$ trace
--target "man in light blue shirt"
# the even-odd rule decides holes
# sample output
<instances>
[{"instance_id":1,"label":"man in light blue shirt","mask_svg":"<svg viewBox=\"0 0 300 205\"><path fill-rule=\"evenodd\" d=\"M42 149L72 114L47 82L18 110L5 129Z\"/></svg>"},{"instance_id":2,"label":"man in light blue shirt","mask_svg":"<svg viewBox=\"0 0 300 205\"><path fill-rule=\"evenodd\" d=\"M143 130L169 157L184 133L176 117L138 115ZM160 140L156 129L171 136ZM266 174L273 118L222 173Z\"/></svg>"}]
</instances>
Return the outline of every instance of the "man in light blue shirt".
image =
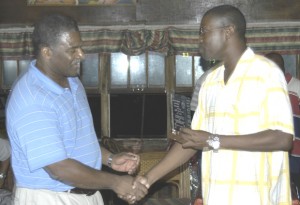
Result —
<instances>
[{"instance_id":1,"label":"man in light blue shirt","mask_svg":"<svg viewBox=\"0 0 300 205\"><path fill-rule=\"evenodd\" d=\"M60 15L50 15L40 20L35 26L33 33L33 45L36 52L36 60L31 61L28 71L15 83L9 98L6 110L7 129L12 148L12 165L16 181L16 188L14 204L41 204L45 205L56 204L88 204L99 205L103 204L102 195L96 190L105 189L111 189L121 197L132 203L144 196L147 192L146 186L139 184L132 186L133 178L128 175L121 176L101 171L102 164L108 166L117 171L127 172L131 174L136 170L139 163L139 157L131 153L124 153L113 155L106 149L100 148L94 127L91 113L84 88L79 79L80 63L84 58L84 53L81 47L82 43L77 23L71 18Z\"/></svg>"}]
</instances>

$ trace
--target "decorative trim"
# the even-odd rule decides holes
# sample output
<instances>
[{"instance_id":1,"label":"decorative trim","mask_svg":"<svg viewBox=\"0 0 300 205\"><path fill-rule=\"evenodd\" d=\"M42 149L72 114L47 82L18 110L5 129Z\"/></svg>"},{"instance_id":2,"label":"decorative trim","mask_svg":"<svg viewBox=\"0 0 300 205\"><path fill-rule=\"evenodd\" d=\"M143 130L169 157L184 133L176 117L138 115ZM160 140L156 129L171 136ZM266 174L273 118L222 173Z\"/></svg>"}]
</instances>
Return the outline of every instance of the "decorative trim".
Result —
<instances>
[{"instance_id":1,"label":"decorative trim","mask_svg":"<svg viewBox=\"0 0 300 205\"><path fill-rule=\"evenodd\" d=\"M139 55L147 51L152 51L164 53L171 55L186 53L190 55L199 55L198 43L199 35L198 27L193 29L189 28L173 27L167 27L159 29L144 29L137 29L138 27L127 29L106 29L109 27L80 27L82 39L84 43L83 48L86 53L103 53L122 52L128 55ZM257 53L263 54L267 52L274 51L283 54L300 54L300 22L291 22L284 26L275 26L275 23L267 25L263 23L248 25L246 35L248 46L252 47ZM24 59L33 57L33 49L31 43L32 27L26 27L17 29L19 28L0 29L0 59Z\"/></svg>"}]
</instances>

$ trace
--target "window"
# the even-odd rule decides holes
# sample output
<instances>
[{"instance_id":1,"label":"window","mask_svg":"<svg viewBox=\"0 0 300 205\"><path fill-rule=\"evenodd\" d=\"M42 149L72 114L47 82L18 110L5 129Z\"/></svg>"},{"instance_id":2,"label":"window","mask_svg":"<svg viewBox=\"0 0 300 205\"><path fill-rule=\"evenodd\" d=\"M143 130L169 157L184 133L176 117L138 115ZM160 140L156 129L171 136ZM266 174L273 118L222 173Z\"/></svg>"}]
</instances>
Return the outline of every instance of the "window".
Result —
<instances>
[{"instance_id":1,"label":"window","mask_svg":"<svg viewBox=\"0 0 300 205\"><path fill-rule=\"evenodd\" d=\"M284 63L286 71L286 72L291 74L292 76L297 77L297 58L296 60L297 56L295 55L282 55L284 59Z\"/></svg>"},{"instance_id":2,"label":"window","mask_svg":"<svg viewBox=\"0 0 300 205\"><path fill-rule=\"evenodd\" d=\"M182 87L189 88L193 88L197 80L204 72L204 71L200 62L201 57L197 56L180 55L176 55L176 87L178 88Z\"/></svg>"},{"instance_id":3,"label":"window","mask_svg":"<svg viewBox=\"0 0 300 205\"><path fill-rule=\"evenodd\" d=\"M128 88L133 91L144 91L144 89L155 88L165 88L165 58L164 54L149 52L138 56L128 56L122 53L112 53L111 56L110 79L110 86L112 90L118 88Z\"/></svg>"},{"instance_id":4,"label":"window","mask_svg":"<svg viewBox=\"0 0 300 205\"><path fill-rule=\"evenodd\" d=\"M95 131L97 135L98 138L102 137L101 136L101 96L98 94L88 94L87 96L89 104L92 114L94 125Z\"/></svg>"},{"instance_id":5,"label":"window","mask_svg":"<svg viewBox=\"0 0 300 205\"><path fill-rule=\"evenodd\" d=\"M26 71L30 62L30 60L4 60L2 66L3 67L2 72L2 88L3 90L7 90L10 89L17 77Z\"/></svg>"},{"instance_id":6,"label":"window","mask_svg":"<svg viewBox=\"0 0 300 205\"><path fill-rule=\"evenodd\" d=\"M133 138L164 139L170 126L170 116L168 116L170 105L170 94L176 92L190 97L196 80L204 73L200 62L201 58L197 56L182 55L168 56L162 53L152 52L147 52L138 56L128 56L122 53L100 54L86 54L85 60L81 64L81 69L80 78L86 90L93 117L95 130L99 138L102 135L123 139ZM28 69L29 60L8 60L2 62L2 91L10 88L17 77Z\"/></svg>"},{"instance_id":7,"label":"window","mask_svg":"<svg viewBox=\"0 0 300 205\"><path fill-rule=\"evenodd\" d=\"M110 83L110 129L111 137L116 138L165 138L167 131L167 98L165 92L165 56L159 53L149 52L138 56L128 56L122 53L115 53L111 54Z\"/></svg>"},{"instance_id":8,"label":"window","mask_svg":"<svg viewBox=\"0 0 300 205\"><path fill-rule=\"evenodd\" d=\"M81 65L81 80L84 86L88 88L97 88L99 84L99 74L98 70L100 61L99 58L98 54L87 54L86 53L85 58Z\"/></svg>"},{"instance_id":9,"label":"window","mask_svg":"<svg viewBox=\"0 0 300 205\"><path fill-rule=\"evenodd\" d=\"M165 138L167 130L167 112L166 94L111 94L110 110L111 116L110 115L111 133L111 137L116 138Z\"/></svg>"}]
</instances>

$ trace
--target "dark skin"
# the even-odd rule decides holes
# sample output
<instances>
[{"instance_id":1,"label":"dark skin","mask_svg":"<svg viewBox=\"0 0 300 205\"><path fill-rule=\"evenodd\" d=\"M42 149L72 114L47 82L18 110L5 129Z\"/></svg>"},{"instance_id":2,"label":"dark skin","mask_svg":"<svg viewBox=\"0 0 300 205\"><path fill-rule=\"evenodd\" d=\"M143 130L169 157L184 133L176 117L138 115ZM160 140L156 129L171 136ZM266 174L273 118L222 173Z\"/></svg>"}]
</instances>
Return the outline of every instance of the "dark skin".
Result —
<instances>
[{"instance_id":1,"label":"dark skin","mask_svg":"<svg viewBox=\"0 0 300 205\"><path fill-rule=\"evenodd\" d=\"M133 182L133 178L128 175L120 176L106 172L97 170L87 166L75 160L71 159L65 159L65 160L49 165L45 169L49 174L53 178L75 187L90 189L111 189L116 193L121 196L127 196L130 203L134 203L136 199L138 200L146 194L148 190L143 186L137 183L136 187L131 189ZM126 167L128 164L129 159L120 158L120 155L118 159L113 159L113 166ZM102 147L101 150L103 154L103 158L102 162L105 166L110 152ZM118 162L122 162L120 161L124 162L118 165ZM132 196L136 196L136 198L130 197ZM130 156L127 157L130 158Z\"/></svg>"},{"instance_id":2,"label":"dark skin","mask_svg":"<svg viewBox=\"0 0 300 205\"><path fill-rule=\"evenodd\" d=\"M8 159L1 162L0 163L0 172L3 173L7 174L7 172L10 162L10 158L8 158ZM5 179L0 179L0 189L2 188L4 183Z\"/></svg>"},{"instance_id":3,"label":"dark skin","mask_svg":"<svg viewBox=\"0 0 300 205\"><path fill-rule=\"evenodd\" d=\"M94 169L72 159L66 159L50 165L43 167L51 177L64 183L76 187L90 189L110 189L119 195L127 199L129 203L133 203L146 195L148 191L144 185L137 183L133 187L133 177L128 175L121 176ZM62 87L66 88L70 88L68 80L68 77L75 77L79 75L80 67L80 63L84 58L84 53L81 47L82 43L79 32L73 31L65 32L60 35L59 42L55 45L42 47L37 58L36 65L38 69ZM132 153L121 153L113 156L112 165L112 169L122 172L134 173L138 167L139 161L139 157ZM111 153L103 147L101 148L102 156L102 164L107 165L107 161Z\"/></svg>"},{"instance_id":4,"label":"dark skin","mask_svg":"<svg viewBox=\"0 0 300 205\"><path fill-rule=\"evenodd\" d=\"M207 15L202 18L201 26L204 30L200 37L200 48L201 56L207 60L216 59L224 62L225 69L224 78L224 85L228 82L240 58L247 48L244 38L239 36L236 31L236 26L230 23L225 17L221 18L218 18L211 15ZM194 130L187 128L185 128L176 133L187 141L183 144L175 143L166 156L143 177L139 176L136 180L145 184L149 187L159 179L182 164L190 159L196 152L208 146L207 142L208 138L212 133L200 130ZM235 135L218 135L220 139L221 149L267 152L276 151L288 151L292 148L293 135L277 130L266 130L264 131L246 135L239 135L239 138Z\"/></svg>"}]
</instances>

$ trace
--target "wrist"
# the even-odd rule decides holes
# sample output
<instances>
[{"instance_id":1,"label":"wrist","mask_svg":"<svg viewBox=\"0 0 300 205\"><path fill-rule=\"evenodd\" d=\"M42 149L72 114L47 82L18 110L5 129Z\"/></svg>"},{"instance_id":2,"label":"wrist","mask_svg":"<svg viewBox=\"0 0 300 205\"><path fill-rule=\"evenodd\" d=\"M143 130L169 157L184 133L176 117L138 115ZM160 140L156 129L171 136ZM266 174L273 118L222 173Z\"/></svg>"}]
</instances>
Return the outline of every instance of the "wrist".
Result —
<instances>
[{"instance_id":1,"label":"wrist","mask_svg":"<svg viewBox=\"0 0 300 205\"><path fill-rule=\"evenodd\" d=\"M144 175L145 179L146 177L147 183L149 187L153 185L151 184L153 184L159 179L155 179L154 175L152 178L151 173L147 173L145 174Z\"/></svg>"},{"instance_id":2,"label":"wrist","mask_svg":"<svg viewBox=\"0 0 300 205\"><path fill-rule=\"evenodd\" d=\"M220 147L220 140L219 136L215 134L213 134L209 135L209 136L206 142L207 142L208 146L215 152L219 152L218 151Z\"/></svg>"}]
</instances>

